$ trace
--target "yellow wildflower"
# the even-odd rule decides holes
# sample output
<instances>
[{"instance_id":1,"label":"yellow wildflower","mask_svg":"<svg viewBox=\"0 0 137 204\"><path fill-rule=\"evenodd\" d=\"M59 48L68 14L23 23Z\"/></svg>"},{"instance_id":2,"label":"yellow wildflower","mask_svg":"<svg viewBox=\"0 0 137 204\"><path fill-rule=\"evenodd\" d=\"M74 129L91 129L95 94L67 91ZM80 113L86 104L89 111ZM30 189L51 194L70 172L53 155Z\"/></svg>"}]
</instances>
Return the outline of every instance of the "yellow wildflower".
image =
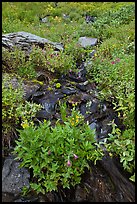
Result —
<instances>
[{"instance_id":1,"label":"yellow wildflower","mask_svg":"<svg viewBox=\"0 0 137 204\"><path fill-rule=\"evenodd\" d=\"M94 56L96 57L97 55L95 52Z\"/></svg>"},{"instance_id":2,"label":"yellow wildflower","mask_svg":"<svg viewBox=\"0 0 137 204\"><path fill-rule=\"evenodd\" d=\"M29 125L29 124L24 122L24 123L21 124L21 125L24 129L30 126Z\"/></svg>"},{"instance_id":3,"label":"yellow wildflower","mask_svg":"<svg viewBox=\"0 0 137 204\"><path fill-rule=\"evenodd\" d=\"M80 120L76 119L76 123L80 122L78 121Z\"/></svg>"},{"instance_id":4,"label":"yellow wildflower","mask_svg":"<svg viewBox=\"0 0 137 204\"><path fill-rule=\"evenodd\" d=\"M71 125L74 126L74 122L71 122Z\"/></svg>"}]
</instances>

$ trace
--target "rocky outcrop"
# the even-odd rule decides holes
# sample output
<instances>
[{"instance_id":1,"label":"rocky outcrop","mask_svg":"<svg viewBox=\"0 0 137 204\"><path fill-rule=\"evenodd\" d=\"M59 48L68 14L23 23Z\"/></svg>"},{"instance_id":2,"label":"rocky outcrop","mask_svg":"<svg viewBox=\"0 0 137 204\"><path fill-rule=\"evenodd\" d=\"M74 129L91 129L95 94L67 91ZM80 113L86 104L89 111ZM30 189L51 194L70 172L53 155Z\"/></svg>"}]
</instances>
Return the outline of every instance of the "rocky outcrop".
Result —
<instances>
[{"instance_id":1,"label":"rocky outcrop","mask_svg":"<svg viewBox=\"0 0 137 204\"><path fill-rule=\"evenodd\" d=\"M15 47L19 48L24 51L28 54L32 51L32 46L35 45L36 45L42 48L47 44L53 45L57 51L63 50L63 47L61 43L52 42L49 40L33 34L26 32L22 31L20 32L16 32L2 35L2 47L6 48L10 50L14 50L14 46Z\"/></svg>"}]
</instances>

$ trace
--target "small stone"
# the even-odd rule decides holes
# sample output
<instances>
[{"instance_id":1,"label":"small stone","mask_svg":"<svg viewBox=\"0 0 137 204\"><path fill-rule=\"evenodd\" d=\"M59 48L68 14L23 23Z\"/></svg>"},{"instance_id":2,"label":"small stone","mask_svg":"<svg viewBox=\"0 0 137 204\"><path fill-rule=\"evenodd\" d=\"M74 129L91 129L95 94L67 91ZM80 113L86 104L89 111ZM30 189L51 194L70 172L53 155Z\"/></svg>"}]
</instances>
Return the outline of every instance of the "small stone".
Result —
<instances>
[{"instance_id":1,"label":"small stone","mask_svg":"<svg viewBox=\"0 0 137 204\"><path fill-rule=\"evenodd\" d=\"M38 19L41 21L39 22L46 23L48 22L48 18L46 17Z\"/></svg>"}]
</instances>

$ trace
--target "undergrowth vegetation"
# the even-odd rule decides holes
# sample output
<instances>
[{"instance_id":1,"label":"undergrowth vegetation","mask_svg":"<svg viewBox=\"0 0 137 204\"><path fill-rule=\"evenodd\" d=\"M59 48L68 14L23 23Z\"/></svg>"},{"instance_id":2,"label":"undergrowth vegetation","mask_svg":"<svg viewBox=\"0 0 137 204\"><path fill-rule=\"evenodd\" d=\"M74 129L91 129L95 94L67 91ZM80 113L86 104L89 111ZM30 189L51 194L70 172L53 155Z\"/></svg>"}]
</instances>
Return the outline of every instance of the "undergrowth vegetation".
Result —
<instances>
[{"instance_id":1,"label":"undergrowth vegetation","mask_svg":"<svg viewBox=\"0 0 137 204\"><path fill-rule=\"evenodd\" d=\"M87 63L87 76L89 81L96 83L99 93L100 98L112 102L114 109L125 126L124 130L118 129L114 123L110 141L106 144L104 144L110 153L119 157L121 163L126 171L130 172L132 181L135 181L135 79L135 2L58 2L57 6L52 2L21 2L2 2L2 34L20 31L25 31L48 39L54 42L59 42L63 44L64 50L60 52L54 51L53 47L47 45L44 51L37 47L34 47L27 61L25 55L21 50L10 51L2 50L3 66L3 73L17 74L16 76L29 79L35 79L37 70L47 70L53 73L57 72L61 74L66 74L69 70L73 70L77 71L76 63L83 60L91 61L91 58L87 55L94 49L90 48L84 49L77 44L79 37L84 36L98 38L98 43L94 48L96 51L91 63ZM32 184L32 188L39 192L44 192L45 187L49 191L56 189L58 184L68 187L80 182L80 178L85 166L88 166L88 160L95 160L99 158L101 154L94 149L92 143L94 143L94 134L90 132L88 125L77 126L74 120L74 127L70 116L68 119L64 118L64 124L62 125L58 122L55 127L50 129L50 124L47 120L37 128L33 126L32 117L40 107L35 104L25 103L22 98L22 92L20 88L14 89L11 85L7 86L6 84L9 79L6 75L2 82L2 113L3 133L5 134L18 124L19 118L22 123L23 130L18 130L20 133L20 137L17 143L16 150L18 157L24 159L22 165L34 168L34 176L38 179L39 184ZM85 17L86 14L96 17L94 23L85 23ZM39 19L49 14L47 23L41 23ZM41 134L48 134L47 138ZM81 116L73 110L72 115L75 113ZM61 136L59 143L59 132ZM22 115L23 111L27 115ZM73 134L73 139L69 136ZM31 142L33 136L33 144ZM48 172L47 176L44 172Z\"/></svg>"},{"instance_id":2,"label":"undergrowth vegetation","mask_svg":"<svg viewBox=\"0 0 137 204\"><path fill-rule=\"evenodd\" d=\"M84 123L84 117L77 111L73 108L70 116L67 115L66 104L61 104L61 112L63 125L58 119L55 126L51 128L50 121L45 120L43 124L41 122L40 126L36 127L32 124L30 125L26 123L23 130L19 130L20 134L20 137L15 148L15 153L17 153L17 159L23 159L21 166L25 166L29 168L33 169L34 177L38 182L32 183L30 187L38 192L42 192L44 194L49 191L56 190L58 186L63 186L63 188L69 188L81 182L81 174L84 173L84 169L89 167L88 162L92 160L96 165L96 161L102 158L103 152L97 145L95 139L95 135L94 131L90 129L89 125Z\"/></svg>"}]
</instances>

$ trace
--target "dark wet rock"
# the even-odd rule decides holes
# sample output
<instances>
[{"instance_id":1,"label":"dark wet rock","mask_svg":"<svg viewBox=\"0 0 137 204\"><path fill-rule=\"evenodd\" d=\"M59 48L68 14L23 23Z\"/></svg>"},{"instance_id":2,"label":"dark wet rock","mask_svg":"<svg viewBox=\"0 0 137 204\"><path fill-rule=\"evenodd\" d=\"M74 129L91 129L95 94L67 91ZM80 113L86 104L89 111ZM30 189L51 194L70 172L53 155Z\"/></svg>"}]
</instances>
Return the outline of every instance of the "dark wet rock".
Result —
<instances>
[{"instance_id":1,"label":"dark wet rock","mask_svg":"<svg viewBox=\"0 0 137 204\"><path fill-rule=\"evenodd\" d=\"M45 83L48 84L49 80L48 76L45 75L45 74L41 74L37 76L37 80Z\"/></svg>"},{"instance_id":2,"label":"dark wet rock","mask_svg":"<svg viewBox=\"0 0 137 204\"><path fill-rule=\"evenodd\" d=\"M27 169L25 168L19 168L20 162L14 160L15 157L8 157L10 158L6 158L4 164L2 171L2 192L8 193L12 193L17 195L17 194L21 193L23 187L25 186L29 188L29 181L30 175Z\"/></svg>"},{"instance_id":3,"label":"dark wet rock","mask_svg":"<svg viewBox=\"0 0 137 204\"><path fill-rule=\"evenodd\" d=\"M71 105L74 106L72 105L77 105L75 106L82 104L80 103L85 103L89 98L90 97L86 94L81 92L82 93L78 93L69 97L67 102Z\"/></svg>"},{"instance_id":4,"label":"dark wet rock","mask_svg":"<svg viewBox=\"0 0 137 204\"><path fill-rule=\"evenodd\" d=\"M85 19L86 23L94 23L96 19L96 17L95 16L91 16L87 14L86 13Z\"/></svg>"},{"instance_id":5,"label":"dark wet rock","mask_svg":"<svg viewBox=\"0 0 137 204\"><path fill-rule=\"evenodd\" d=\"M97 38L85 37L80 37L78 41L79 44L84 48L88 47L89 46L95 46L97 43Z\"/></svg>"},{"instance_id":6,"label":"dark wet rock","mask_svg":"<svg viewBox=\"0 0 137 204\"><path fill-rule=\"evenodd\" d=\"M89 125L92 130L96 130L96 128L97 124L94 122L93 122Z\"/></svg>"},{"instance_id":7,"label":"dark wet rock","mask_svg":"<svg viewBox=\"0 0 137 204\"><path fill-rule=\"evenodd\" d=\"M66 14L63 13L62 16L64 20L66 20L70 19L70 16Z\"/></svg>"},{"instance_id":8,"label":"dark wet rock","mask_svg":"<svg viewBox=\"0 0 137 204\"><path fill-rule=\"evenodd\" d=\"M118 202L135 202L135 185L121 174L121 173L115 164L114 160L107 154L103 157L103 159L99 161L99 162L108 174L110 177L116 190L116 195L115 200Z\"/></svg>"},{"instance_id":9,"label":"dark wet rock","mask_svg":"<svg viewBox=\"0 0 137 204\"><path fill-rule=\"evenodd\" d=\"M33 96L33 102L40 104L43 106L43 109L37 112L36 114L36 118L43 119L43 118L48 119L54 118L52 117L54 116L57 106L57 104L59 100L60 99L64 97L64 94L63 94L59 92L54 92L51 94L52 93L48 94L45 94L45 95L41 97L42 96L38 97L40 96ZM36 92L35 94L37 94Z\"/></svg>"},{"instance_id":10,"label":"dark wet rock","mask_svg":"<svg viewBox=\"0 0 137 204\"><path fill-rule=\"evenodd\" d=\"M42 18L40 17L39 19L41 23L48 23L48 16Z\"/></svg>"},{"instance_id":11,"label":"dark wet rock","mask_svg":"<svg viewBox=\"0 0 137 204\"><path fill-rule=\"evenodd\" d=\"M51 99L52 98L42 101L42 105L44 110L49 114L53 114L55 110L55 107L57 100Z\"/></svg>"},{"instance_id":12,"label":"dark wet rock","mask_svg":"<svg viewBox=\"0 0 137 204\"><path fill-rule=\"evenodd\" d=\"M23 82L22 86L24 91L24 92L23 96L25 100L30 100L31 96L39 90L41 86L39 83L27 82Z\"/></svg>"},{"instance_id":13,"label":"dark wet rock","mask_svg":"<svg viewBox=\"0 0 137 204\"><path fill-rule=\"evenodd\" d=\"M50 113L48 109L48 111L46 110L41 110L36 113L36 118L41 119L49 119L53 118L53 113L54 115L55 111L50 111ZM49 104L49 110L51 108Z\"/></svg>"},{"instance_id":14,"label":"dark wet rock","mask_svg":"<svg viewBox=\"0 0 137 204\"><path fill-rule=\"evenodd\" d=\"M93 50L93 51L89 53L89 57L91 58L95 55L96 51L97 50Z\"/></svg>"},{"instance_id":15,"label":"dark wet rock","mask_svg":"<svg viewBox=\"0 0 137 204\"><path fill-rule=\"evenodd\" d=\"M2 191L2 202L14 202L12 201L16 198L13 193L3 193Z\"/></svg>"},{"instance_id":16,"label":"dark wet rock","mask_svg":"<svg viewBox=\"0 0 137 204\"><path fill-rule=\"evenodd\" d=\"M76 83L85 82L87 80L86 76L87 72L85 68L79 69L79 71L80 72L76 73L72 71L70 71L68 77L69 75L69 79L71 79L73 81L78 82Z\"/></svg>"},{"instance_id":17,"label":"dark wet rock","mask_svg":"<svg viewBox=\"0 0 137 204\"><path fill-rule=\"evenodd\" d=\"M88 193L86 189L87 188L81 187L79 184L76 188L75 195L75 202L86 202L87 201Z\"/></svg>"},{"instance_id":18,"label":"dark wet rock","mask_svg":"<svg viewBox=\"0 0 137 204\"><path fill-rule=\"evenodd\" d=\"M32 96L32 101L35 97L39 97L40 98L44 96L45 94L45 92L41 91L37 91L33 93Z\"/></svg>"},{"instance_id":19,"label":"dark wet rock","mask_svg":"<svg viewBox=\"0 0 137 204\"><path fill-rule=\"evenodd\" d=\"M22 198L15 199L14 202L37 202L38 201L38 197L29 197L31 198L25 197L20 197Z\"/></svg>"},{"instance_id":20,"label":"dark wet rock","mask_svg":"<svg viewBox=\"0 0 137 204\"><path fill-rule=\"evenodd\" d=\"M61 43L52 42L49 40L33 34L26 32L22 31L20 32L16 32L2 35L2 47L8 48L10 50L14 50L14 47L21 48L19 49L24 50L28 55L32 50L32 46L35 45L36 45L43 49L46 44L49 44L54 46L55 50L63 50L63 47Z\"/></svg>"},{"instance_id":21,"label":"dark wet rock","mask_svg":"<svg viewBox=\"0 0 137 204\"><path fill-rule=\"evenodd\" d=\"M80 83L76 84L76 87L82 91L86 92L87 91L87 87L88 81L83 82L85 83Z\"/></svg>"},{"instance_id":22,"label":"dark wet rock","mask_svg":"<svg viewBox=\"0 0 137 204\"><path fill-rule=\"evenodd\" d=\"M74 88L70 87L64 87L61 89L61 93L68 95L71 95L76 93L78 91Z\"/></svg>"},{"instance_id":23,"label":"dark wet rock","mask_svg":"<svg viewBox=\"0 0 137 204\"><path fill-rule=\"evenodd\" d=\"M80 98L82 103L84 103L91 99L90 95L84 92L80 92L79 95Z\"/></svg>"},{"instance_id":24,"label":"dark wet rock","mask_svg":"<svg viewBox=\"0 0 137 204\"><path fill-rule=\"evenodd\" d=\"M80 113L84 116L86 116L86 103L81 103L79 109L80 109Z\"/></svg>"}]
</instances>

